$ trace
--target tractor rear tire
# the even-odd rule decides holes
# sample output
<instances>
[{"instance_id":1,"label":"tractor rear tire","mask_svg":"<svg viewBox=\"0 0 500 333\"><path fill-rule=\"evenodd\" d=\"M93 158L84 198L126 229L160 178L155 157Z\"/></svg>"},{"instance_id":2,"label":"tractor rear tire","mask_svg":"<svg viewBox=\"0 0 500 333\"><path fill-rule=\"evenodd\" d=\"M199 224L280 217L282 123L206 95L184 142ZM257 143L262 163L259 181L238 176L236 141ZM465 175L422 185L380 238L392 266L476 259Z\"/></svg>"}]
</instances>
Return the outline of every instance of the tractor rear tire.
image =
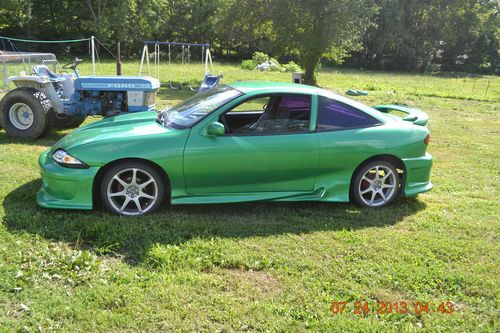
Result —
<instances>
[{"instance_id":1,"label":"tractor rear tire","mask_svg":"<svg viewBox=\"0 0 500 333\"><path fill-rule=\"evenodd\" d=\"M45 94L35 89L23 87L15 89L6 94L0 104L0 125L6 132L9 136L18 138L29 139L36 139L44 136L50 131L53 126L55 117L52 103Z\"/></svg>"},{"instance_id":2,"label":"tractor rear tire","mask_svg":"<svg viewBox=\"0 0 500 333\"><path fill-rule=\"evenodd\" d=\"M68 117L60 118L55 117L55 127L58 129L70 129L79 127L85 120L87 118L84 116L66 116Z\"/></svg>"}]
</instances>

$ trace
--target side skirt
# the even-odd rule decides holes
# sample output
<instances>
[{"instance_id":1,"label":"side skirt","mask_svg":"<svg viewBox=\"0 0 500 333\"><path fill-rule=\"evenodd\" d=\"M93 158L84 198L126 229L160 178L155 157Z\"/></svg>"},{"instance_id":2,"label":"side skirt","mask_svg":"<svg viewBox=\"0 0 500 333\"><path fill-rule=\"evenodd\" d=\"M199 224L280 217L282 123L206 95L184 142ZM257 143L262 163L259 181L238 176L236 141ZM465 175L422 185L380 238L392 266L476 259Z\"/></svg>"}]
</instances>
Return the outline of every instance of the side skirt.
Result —
<instances>
[{"instance_id":1,"label":"side skirt","mask_svg":"<svg viewBox=\"0 0 500 333\"><path fill-rule=\"evenodd\" d=\"M222 203L250 202L255 201L320 201L325 191L322 187L314 191L298 192L299 191L281 192L269 192L247 193L221 193L209 195L196 195L177 197L172 198L171 203L172 205L185 204L199 204Z\"/></svg>"}]
</instances>

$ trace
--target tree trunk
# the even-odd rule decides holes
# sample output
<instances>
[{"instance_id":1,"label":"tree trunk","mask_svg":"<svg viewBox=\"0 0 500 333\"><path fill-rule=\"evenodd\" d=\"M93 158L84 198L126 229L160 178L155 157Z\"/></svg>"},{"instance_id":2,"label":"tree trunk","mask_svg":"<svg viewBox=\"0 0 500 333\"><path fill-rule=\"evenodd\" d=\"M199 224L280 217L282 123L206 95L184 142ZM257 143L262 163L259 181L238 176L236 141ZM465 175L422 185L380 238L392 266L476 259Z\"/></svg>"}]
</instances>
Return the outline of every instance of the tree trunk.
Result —
<instances>
[{"instance_id":1,"label":"tree trunk","mask_svg":"<svg viewBox=\"0 0 500 333\"><path fill-rule=\"evenodd\" d=\"M306 64L305 68L304 83L304 84L313 86L317 86L317 81L315 76L315 72L316 66L312 66Z\"/></svg>"},{"instance_id":2,"label":"tree trunk","mask_svg":"<svg viewBox=\"0 0 500 333\"><path fill-rule=\"evenodd\" d=\"M304 84L315 86L318 86L317 81L316 75L316 70L318 66L320 59L320 55L318 54L313 53L311 54L305 54L303 58L302 63L303 66L305 71L304 76Z\"/></svg>"}]
</instances>

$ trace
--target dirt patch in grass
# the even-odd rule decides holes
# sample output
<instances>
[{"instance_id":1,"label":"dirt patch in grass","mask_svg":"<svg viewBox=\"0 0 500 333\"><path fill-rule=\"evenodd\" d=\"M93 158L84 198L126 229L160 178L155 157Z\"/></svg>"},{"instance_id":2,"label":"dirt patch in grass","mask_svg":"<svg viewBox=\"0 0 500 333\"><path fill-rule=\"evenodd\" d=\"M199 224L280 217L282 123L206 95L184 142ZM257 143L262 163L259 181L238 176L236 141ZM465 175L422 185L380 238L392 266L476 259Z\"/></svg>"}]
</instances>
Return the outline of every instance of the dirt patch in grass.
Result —
<instances>
[{"instance_id":1,"label":"dirt patch in grass","mask_svg":"<svg viewBox=\"0 0 500 333\"><path fill-rule=\"evenodd\" d=\"M401 301L404 301L409 302L410 298L403 293L400 292L400 291L384 289L377 289L372 291L370 295L370 299L372 299L378 302L388 302L393 303Z\"/></svg>"},{"instance_id":2,"label":"dirt patch in grass","mask_svg":"<svg viewBox=\"0 0 500 333\"><path fill-rule=\"evenodd\" d=\"M237 291L244 292L248 295L250 293L256 297L273 296L280 294L283 289L283 284L278 278L266 272L253 270L231 269L221 269L214 273L221 276L226 283L222 288L231 291Z\"/></svg>"}]
</instances>

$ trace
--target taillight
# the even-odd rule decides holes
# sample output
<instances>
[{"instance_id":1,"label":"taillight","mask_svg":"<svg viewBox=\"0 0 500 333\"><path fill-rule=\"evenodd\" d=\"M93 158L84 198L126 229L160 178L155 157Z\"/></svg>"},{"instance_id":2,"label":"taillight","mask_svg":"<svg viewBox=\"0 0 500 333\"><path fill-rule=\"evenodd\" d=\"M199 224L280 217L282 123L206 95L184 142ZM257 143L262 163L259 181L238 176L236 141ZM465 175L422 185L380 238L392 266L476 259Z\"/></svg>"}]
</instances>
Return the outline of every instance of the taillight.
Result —
<instances>
[{"instance_id":1,"label":"taillight","mask_svg":"<svg viewBox=\"0 0 500 333\"><path fill-rule=\"evenodd\" d=\"M427 134L427 135L424 141L425 144L428 145L430 141L430 134Z\"/></svg>"}]
</instances>

